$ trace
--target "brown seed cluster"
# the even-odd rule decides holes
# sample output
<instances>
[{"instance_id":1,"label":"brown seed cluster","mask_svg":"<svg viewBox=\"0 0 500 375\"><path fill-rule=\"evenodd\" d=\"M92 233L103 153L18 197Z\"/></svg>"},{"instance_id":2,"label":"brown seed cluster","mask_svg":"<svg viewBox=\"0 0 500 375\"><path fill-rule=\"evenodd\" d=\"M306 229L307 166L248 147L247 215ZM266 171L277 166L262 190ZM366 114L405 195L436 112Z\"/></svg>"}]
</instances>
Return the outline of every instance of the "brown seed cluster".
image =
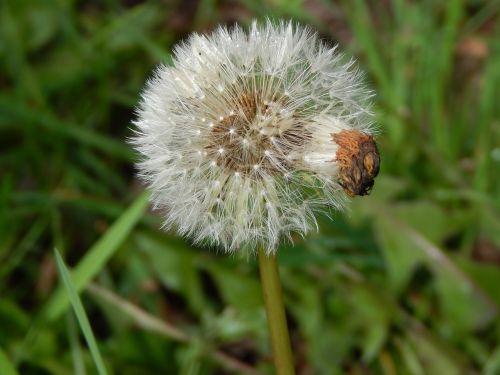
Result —
<instances>
[{"instance_id":1,"label":"brown seed cluster","mask_svg":"<svg viewBox=\"0 0 500 375\"><path fill-rule=\"evenodd\" d=\"M337 151L335 161L339 163L339 182L346 193L350 196L361 196L369 194L374 184L374 178L378 175L380 164L380 156L375 142L372 136L366 134L356 130L344 130L340 132L332 135L332 139L339 147Z\"/></svg>"},{"instance_id":2,"label":"brown seed cluster","mask_svg":"<svg viewBox=\"0 0 500 375\"><path fill-rule=\"evenodd\" d=\"M281 132L279 128L279 114L274 113L268 102L264 101L251 94L245 93L239 96L230 115L224 117L212 125L205 148L208 158L216 162L218 166L222 167L234 173L239 173L244 176L252 174L259 176L264 171L270 174L287 171L291 165L287 157L291 150L304 145L307 137L302 125L298 122L291 127ZM276 123L270 131L264 132L259 125L260 119L267 116L276 116ZM279 103L280 107L285 103ZM272 98L269 102L273 102Z\"/></svg>"}]
</instances>

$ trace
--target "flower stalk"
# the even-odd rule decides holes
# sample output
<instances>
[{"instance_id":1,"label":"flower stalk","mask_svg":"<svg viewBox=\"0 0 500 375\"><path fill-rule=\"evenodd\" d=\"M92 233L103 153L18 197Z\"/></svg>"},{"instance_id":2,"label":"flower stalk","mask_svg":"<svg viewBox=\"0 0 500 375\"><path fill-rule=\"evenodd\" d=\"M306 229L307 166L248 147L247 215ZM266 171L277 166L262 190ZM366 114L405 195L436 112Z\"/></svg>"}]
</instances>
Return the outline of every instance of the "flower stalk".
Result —
<instances>
[{"instance_id":1,"label":"flower stalk","mask_svg":"<svg viewBox=\"0 0 500 375\"><path fill-rule=\"evenodd\" d=\"M277 375L295 375L292 353L284 306L279 271L276 259L276 255L267 255L264 250L259 249L258 254L260 274L269 330L275 368Z\"/></svg>"}]
</instances>

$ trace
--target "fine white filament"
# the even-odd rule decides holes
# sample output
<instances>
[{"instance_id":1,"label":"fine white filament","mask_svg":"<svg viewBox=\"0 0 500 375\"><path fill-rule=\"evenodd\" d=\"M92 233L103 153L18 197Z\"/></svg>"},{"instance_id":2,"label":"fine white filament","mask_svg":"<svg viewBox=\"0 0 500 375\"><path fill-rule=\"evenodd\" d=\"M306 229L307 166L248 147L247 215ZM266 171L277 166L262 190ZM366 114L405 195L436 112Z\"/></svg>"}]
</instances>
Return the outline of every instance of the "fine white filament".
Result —
<instances>
[{"instance_id":1,"label":"fine white filament","mask_svg":"<svg viewBox=\"0 0 500 375\"><path fill-rule=\"evenodd\" d=\"M140 175L150 187L155 208L165 211L165 227L171 228L199 243L218 246L229 252L248 247L262 246L269 253L274 253L281 238L290 238L293 232L303 235L316 226L315 211L331 207L341 208L346 197L336 179L337 169L335 158L337 146L332 140L332 135L343 130L355 129L370 134L372 130L368 101L371 93L366 90L353 61L348 61L333 48L321 42L316 34L307 29L289 22L274 24L268 21L265 25L253 23L248 32L239 27L228 29L222 26L210 35L194 34L175 48L173 66L159 66L143 92L132 142L142 157L139 167Z\"/></svg>"}]
</instances>

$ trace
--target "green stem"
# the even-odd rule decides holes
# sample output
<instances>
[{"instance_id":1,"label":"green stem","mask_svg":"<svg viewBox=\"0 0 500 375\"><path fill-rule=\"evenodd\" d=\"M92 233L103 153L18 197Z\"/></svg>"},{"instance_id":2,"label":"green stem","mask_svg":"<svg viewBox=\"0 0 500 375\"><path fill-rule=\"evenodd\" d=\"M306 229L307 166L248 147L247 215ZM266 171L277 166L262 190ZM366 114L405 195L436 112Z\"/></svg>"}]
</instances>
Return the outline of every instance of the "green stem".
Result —
<instances>
[{"instance_id":1,"label":"green stem","mask_svg":"<svg viewBox=\"0 0 500 375\"><path fill-rule=\"evenodd\" d=\"M286 319L279 273L276 257L273 255L268 256L262 249L259 249L258 254L260 272L262 287L266 309L269 330L276 372L277 375L293 375L295 374L288 330Z\"/></svg>"}]
</instances>

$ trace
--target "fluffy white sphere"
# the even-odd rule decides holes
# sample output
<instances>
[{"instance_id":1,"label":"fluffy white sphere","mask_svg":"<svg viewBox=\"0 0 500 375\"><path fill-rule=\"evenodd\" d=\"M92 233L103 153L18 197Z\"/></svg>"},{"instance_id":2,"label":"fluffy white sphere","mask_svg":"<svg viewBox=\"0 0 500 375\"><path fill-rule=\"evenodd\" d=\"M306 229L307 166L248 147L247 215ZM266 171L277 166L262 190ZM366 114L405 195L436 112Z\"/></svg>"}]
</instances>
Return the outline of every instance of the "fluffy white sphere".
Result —
<instances>
[{"instance_id":1,"label":"fluffy white sphere","mask_svg":"<svg viewBox=\"0 0 500 375\"><path fill-rule=\"evenodd\" d=\"M230 252L249 246L262 246L270 253L275 251L281 237L290 237L293 231L302 235L316 225L314 211L331 207L340 208L346 198L338 179L337 145L333 136L347 129L371 134L371 117L367 104L370 94L364 87L352 60L347 62L335 49L319 41L318 36L308 29L288 22L260 25L254 22L248 32L238 27L230 29L221 27L209 35L194 34L175 48L173 66L159 66L142 94L133 143L143 157L139 165L140 175L149 185L155 207L165 211L165 224L199 243L217 245Z\"/></svg>"}]
</instances>

